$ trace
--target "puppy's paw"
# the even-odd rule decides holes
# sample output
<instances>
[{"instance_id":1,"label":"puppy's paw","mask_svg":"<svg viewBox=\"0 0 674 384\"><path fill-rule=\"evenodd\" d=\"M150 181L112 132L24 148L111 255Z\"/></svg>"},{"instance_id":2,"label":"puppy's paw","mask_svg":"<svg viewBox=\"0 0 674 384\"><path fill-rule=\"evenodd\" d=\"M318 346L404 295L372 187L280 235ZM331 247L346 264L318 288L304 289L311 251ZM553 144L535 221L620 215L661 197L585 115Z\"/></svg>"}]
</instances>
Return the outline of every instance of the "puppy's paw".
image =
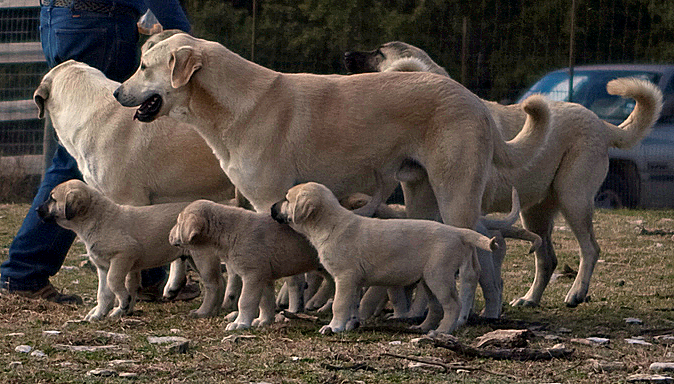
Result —
<instances>
[{"instance_id":1,"label":"puppy's paw","mask_svg":"<svg viewBox=\"0 0 674 384\"><path fill-rule=\"evenodd\" d=\"M225 321L230 322L234 322L235 320L238 316L238 311L234 311L232 312L231 312L225 316Z\"/></svg>"},{"instance_id":2,"label":"puppy's paw","mask_svg":"<svg viewBox=\"0 0 674 384\"><path fill-rule=\"evenodd\" d=\"M230 331L241 330L250 328L250 325L248 325L241 323L232 322L232 323L227 324L225 331Z\"/></svg>"},{"instance_id":3,"label":"puppy's paw","mask_svg":"<svg viewBox=\"0 0 674 384\"><path fill-rule=\"evenodd\" d=\"M195 318L205 318L214 317L218 315L217 311L210 311L198 309L199 310L194 310L190 311L190 317Z\"/></svg>"},{"instance_id":4,"label":"puppy's paw","mask_svg":"<svg viewBox=\"0 0 674 384\"><path fill-rule=\"evenodd\" d=\"M322 307L317 310L318 313L328 313L332 311L332 307L333 301L332 299L329 299Z\"/></svg>"},{"instance_id":5,"label":"puppy's paw","mask_svg":"<svg viewBox=\"0 0 674 384\"><path fill-rule=\"evenodd\" d=\"M529 300L523 297L522 298L518 298L511 301L510 304L511 306L516 307L520 306L521 307L537 307L538 303Z\"/></svg>"},{"instance_id":6,"label":"puppy's paw","mask_svg":"<svg viewBox=\"0 0 674 384\"><path fill-rule=\"evenodd\" d=\"M252 321L252 327L262 327L268 325L272 323L272 321L273 320L260 318L258 317Z\"/></svg>"},{"instance_id":7,"label":"puppy's paw","mask_svg":"<svg viewBox=\"0 0 674 384\"><path fill-rule=\"evenodd\" d=\"M353 330L359 327L360 325L360 323L358 318L352 318L348 320L345 326L345 330L348 331Z\"/></svg>"},{"instance_id":8,"label":"puppy's paw","mask_svg":"<svg viewBox=\"0 0 674 384\"><path fill-rule=\"evenodd\" d=\"M89 322L102 320L101 319L106 315L103 313L99 312L98 307L94 307L84 318L85 321L89 321Z\"/></svg>"},{"instance_id":9,"label":"puppy's paw","mask_svg":"<svg viewBox=\"0 0 674 384\"><path fill-rule=\"evenodd\" d=\"M329 325L324 325L326 326L321 327L319 331L319 333L323 334L324 335L330 335L334 333L332 329Z\"/></svg>"},{"instance_id":10,"label":"puppy's paw","mask_svg":"<svg viewBox=\"0 0 674 384\"><path fill-rule=\"evenodd\" d=\"M113 318L120 318L123 316L128 314L128 311L125 310L119 307L115 307L108 315L108 317Z\"/></svg>"}]
</instances>

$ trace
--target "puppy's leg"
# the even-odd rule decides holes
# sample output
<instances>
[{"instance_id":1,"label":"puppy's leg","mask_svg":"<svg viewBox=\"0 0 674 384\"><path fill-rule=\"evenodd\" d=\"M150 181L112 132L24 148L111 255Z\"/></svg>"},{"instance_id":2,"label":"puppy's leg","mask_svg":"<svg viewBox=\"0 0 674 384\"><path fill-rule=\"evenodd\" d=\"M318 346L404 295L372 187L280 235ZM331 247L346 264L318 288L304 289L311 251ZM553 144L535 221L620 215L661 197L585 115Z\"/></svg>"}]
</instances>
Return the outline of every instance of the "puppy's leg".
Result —
<instances>
[{"instance_id":1,"label":"puppy's leg","mask_svg":"<svg viewBox=\"0 0 674 384\"><path fill-rule=\"evenodd\" d=\"M335 277L336 291L333 306L333 317L330 323L319 330L320 333L325 334L332 332L336 333L355 328L358 324L358 313L359 289L360 287L357 280L349 275L345 277Z\"/></svg>"},{"instance_id":2,"label":"puppy's leg","mask_svg":"<svg viewBox=\"0 0 674 384\"><path fill-rule=\"evenodd\" d=\"M441 321L443 317L443 308L434 294L425 281L422 280L418 285L418 290L424 291L424 294L427 299L428 312L425 319L420 325L411 327L411 328L420 330L424 332L428 332L435 329Z\"/></svg>"},{"instance_id":3,"label":"puppy's leg","mask_svg":"<svg viewBox=\"0 0 674 384\"><path fill-rule=\"evenodd\" d=\"M222 309L226 311L233 310L237 310L237 302L239 301L242 288L242 280L240 276L236 274L230 266L226 262L227 281L224 300L222 303Z\"/></svg>"},{"instance_id":4,"label":"puppy's leg","mask_svg":"<svg viewBox=\"0 0 674 384\"><path fill-rule=\"evenodd\" d=\"M169 300L173 300L185 286L187 281L186 272L186 263L183 258L179 258L170 263L170 270L168 279L163 291L163 298Z\"/></svg>"},{"instance_id":5,"label":"puppy's leg","mask_svg":"<svg viewBox=\"0 0 674 384\"><path fill-rule=\"evenodd\" d=\"M94 321L99 320L106 316L112 308L114 304L115 296L107 285L107 268L97 265L98 282L97 301L97 306L90 310L83 320L88 321Z\"/></svg>"},{"instance_id":6,"label":"puppy's leg","mask_svg":"<svg viewBox=\"0 0 674 384\"><path fill-rule=\"evenodd\" d=\"M239 313L236 319L233 323L229 323L226 328L227 331L250 328L253 320L256 317L263 291L266 286L266 282L262 279L252 276L242 276L242 289L238 304Z\"/></svg>"},{"instance_id":7,"label":"puppy's leg","mask_svg":"<svg viewBox=\"0 0 674 384\"><path fill-rule=\"evenodd\" d=\"M282 309L287 309L289 305L289 297L288 293L289 289L287 279L284 279L284 280L283 284L278 293L276 299L276 304L277 308Z\"/></svg>"},{"instance_id":8,"label":"puppy's leg","mask_svg":"<svg viewBox=\"0 0 674 384\"><path fill-rule=\"evenodd\" d=\"M501 266L506 250L506 243L500 231L497 230L493 231L489 231L489 235L495 237L499 248L493 252L489 252L479 249L477 251L479 262L482 269L479 278L479 282L482 289L485 302L485 306L480 315L481 317L496 319L500 317L502 306L502 293L503 285L501 275Z\"/></svg>"},{"instance_id":9,"label":"puppy's leg","mask_svg":"<svg viewBox=\"0 0 674 384\"><path fill-rule=\"evenodd\" d=\"M288 310L293 313L299 313L304 311L304 291L306 283L305 277L303 273L288 277L286 280L288 287L288 293L289 303Z\"/></svg>"},{"instance_id":10,"label":"puppy's leg","mask_svg":"<svg viewBox=\"0 0 674 384\"><path fill-rule=\"evenodd\" d=\"M323 279L318 291L316 293L307 303L305 307L309 310L313 310L315 309L320 313L331 311L332 305L332 301L335 291L335 283L333 277L322 267L317 270L317 274L321 275Z\"/></svg>"},{"instance_id":11,"label":"puppy's leg","mask_svg":"<svg viewBox=\"0 0 674 384\"><path fill-rule=\"evenodd\" d=\"M429 313L425 321L421 324L421 329L425 330L435 321L438 314L437 305L441 306L442 318L436 330L441 333L451 333L457 326L459 315L461 311L461 305L456 287L455 274L456 270L461 266L456 263L461 263L461 259L474 257L474 248L460 244L456 244L440 251L436 255L432 255L424 269L423 278L425 284L429 290Z\"/></svg>"},{"instance_id":12,"label":"puppy's leg","mask_svg":"<svg viewBox=\"0 0 674 384\"><path fill-rule=\"evenodd\" d=\"M460 326L466 323L472 311L474 303L477 286L480 274L481 268L477 255L477 251L474 247L461 265L459 273L460 285L459 299L461 303L461 311L458 320L457 326Z\"/></svg>"},{"instance_id":13,"label":"puppy's leg","mask_svg":"<svg viewBox=\"0 0 674 384\"><path fill-rule=\"evenodd\" d=\"M254 327L261 327L270 324L274 321L275 311L274 290L273 281L268 281L265 285L263 289L262 296L259 305L259 316L253 320L252 325Z\"/></svg>"},{"instance_id":14,"label":"puppy's leg","mask_svg":"<svg viewBox=\"0 0 674 384\"><path fill-rule=\"evenodd\" d=\"M193 260L199 272L200 278L204 286L204 296L202 304L197 310L190 313L191 316L199 318L217 316L221 307L225 293L225 283L221 272L220 261L216 254L204 254L195 252L193 255Z\"/></svg>"},{"instance_id":15,"label":"puppy's leg","mask_svg":"<svg viewBox=\"0 0 674 384\"><path fill-rule=\"evenodd\" d=\"M125 284L126 277L130 269L132 263L122 256L113 258L110 263L110 267L108 271L107 280L108 285L114 294L117 300L118 306L113 309L108 316L113 317L120 317L129 313L131 299L131 295L127 290Z\"/></svg>"},{"instance_id":16,"label":"puppy's leg","mask_svg":"<svg viewBox=\"0 0 674 384\"><path fill-rule=\"evenodd\" d=\"M317 271L311 271L306 273L305 274L305 279L306 283L304 293L304 300L306 304L320 289L323 282L323 274Z\"/></svg>"},{"instance_id":17,"label":"puppy's leg","mask_svg":"<svg viewBox=\"0 0 674 384\"><path fill-rule=\"evenodd\" d=\"M125 284L128 291L130 295L129 309L128 313L132 313L134 309L136 303L141 282L141 271L132 271L127 274Z\"/></svg>"},{"instance_id":18,"label":"puppy's leg","mask_svg":"<svg viewBox=\"0 0 674 384\"><path fill-rule=\"evenodd\" d=\"M387 288L380 286L369 286L360 301L359 310L359 317L364 321L379 314L385 305L387 300Z\"/></svg>"}]
</instances>

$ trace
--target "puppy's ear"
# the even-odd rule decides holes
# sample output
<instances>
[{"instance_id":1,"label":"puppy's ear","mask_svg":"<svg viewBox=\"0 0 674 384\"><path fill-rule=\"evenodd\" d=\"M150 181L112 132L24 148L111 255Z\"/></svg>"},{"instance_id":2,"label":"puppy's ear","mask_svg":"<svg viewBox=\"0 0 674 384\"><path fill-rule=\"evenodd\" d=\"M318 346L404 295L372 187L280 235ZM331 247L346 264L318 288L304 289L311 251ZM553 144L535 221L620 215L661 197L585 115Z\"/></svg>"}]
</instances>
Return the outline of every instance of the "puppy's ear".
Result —
<instances>
[{"instance_id":1,"label":"puppy's ear","mask_svg":"<svg viewBox=\"0 0 674 384\"><path fill-rule=\"evenodd\" d=\"M183 230L181 235L183 244L194 244L200 239L201 235L205 233L207 229L207 221L203 216L191 214L186 217L183 227Z\"/></svg>"},{"instance_id":2,"label":"puppy's ear","mask_svg":"<svg viewBox=\"0 0 674 384\"><path fill-rule=\"evenodd\" d=\"M38 118L43 119L45 114L45 110L44 105L49 96L51 85L51 78L47 78L45 77L40 84L34 93L33 97L34 101L38 108Z\"/></svg>"},{"instance_id":3,"label":"puppy's ear","mask_svg":"<svg viewBox=\"0 0 674 384\"><path fill-rule=\"evenodd\" d=\"M299 223L305 221L313 215L315 211L315 205L308 193L300 193L297 197L294 208L293 213L293 223Z\"/></svg>"},{"instance_id":4,"label":"puppy's ear","mask_svg":"<svg viewBox=\"0 0 674 384\"><path fill-rule=\"evenodd\" d=\"M66 220L71 220L75 217L84 214L87 210L90 203L90 198L89 194L85 190L79 189L74 189L69 191L66 195L65 200L65 208L64 206Z\"/></svg>"},{"instance_id":5,"label":"puppy's ear","mask_svg":"<svg viewBox=\"0 0 674 384\"><path fill-rule=\"evenodd\" d=\"M193 73L202 67L202 60L201 53L197 51L192 47L188 46L183 46L171 51L171 57L169 61L169 67L171 71L171 84L173 88L178 88L188 83Z\"/></svg>"}]
</instances>

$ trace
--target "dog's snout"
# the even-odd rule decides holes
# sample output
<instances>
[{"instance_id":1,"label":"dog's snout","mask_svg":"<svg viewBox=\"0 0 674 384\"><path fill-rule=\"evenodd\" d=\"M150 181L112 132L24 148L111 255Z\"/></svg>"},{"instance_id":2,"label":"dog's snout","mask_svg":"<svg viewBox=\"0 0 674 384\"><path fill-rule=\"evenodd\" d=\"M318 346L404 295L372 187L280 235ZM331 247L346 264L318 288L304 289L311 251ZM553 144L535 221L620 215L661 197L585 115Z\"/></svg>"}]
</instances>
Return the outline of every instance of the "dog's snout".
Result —
<instances>
[{"instance_id":1,"label":"dog's snout","mask_svg":"<svg viewBox=\"0 0 674 384\"><path fill-rule=\"evenodd\" d=\"M274 204L271 208L271 215L274 220L282 224L286 224L288 222L286 218L281 215L281 207L284 200L283 200Z\"/></svg>"},{"instance_id":2,"label":"dog's snout","mask_svg":"<svg viewBox=\"0 0 674 384\"><path fill-rule=\"evenodd\" d=\"M113 93L114 98L119 101L119 97L120 91L121 86L117 88Z\"/></svg>"},{"instance_id":3,"label":"dog's snout","mask_svg":"<svg viewBox=\"0 0 674 384\"><path fill-rule=\"evenodd\" d=\"M36 211L39 217L44 220L47 220L52 218L49 214L48 201L47 201L42 204L36 208Z\"/></svg>"}]
</instances>

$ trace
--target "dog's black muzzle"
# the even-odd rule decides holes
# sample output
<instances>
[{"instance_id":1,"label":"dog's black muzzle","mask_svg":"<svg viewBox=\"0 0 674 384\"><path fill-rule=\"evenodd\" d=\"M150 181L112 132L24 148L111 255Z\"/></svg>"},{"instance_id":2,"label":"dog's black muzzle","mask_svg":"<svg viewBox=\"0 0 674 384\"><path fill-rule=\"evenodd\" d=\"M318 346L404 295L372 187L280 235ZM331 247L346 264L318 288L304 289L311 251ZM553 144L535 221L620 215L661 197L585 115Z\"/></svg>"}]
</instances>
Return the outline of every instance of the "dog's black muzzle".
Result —
<instances>
[{"instance_id":1,"label":"dog's black muzzle","mask_svg":"<svg viewBox=\"0 0 674 384\"><path fill-rule=\"evenodd\" d=\"M282 204L287 200L283 200L274 204L271 208L271 217L276 221L279 223L284 224L288 224L289 222L286 216L281 215L281 208Z\"/></svg>"},{"instance_id":2,"label":"dog's black muzzle","mask_svg":"<svg viewBox=\"0 0 674 384\"><path fill-rule=\"evenodd\" d=\"M49 204L52 200L50 196L50 198L35 209L38 215L42 220L46 221L50 221L54 220L54 216L53 215L49 213Z\"/></svg>"},{"instance_id":3,"label":"dog's black muzzle","mask_svg":"<svg viewBox=\"0 0 674 384\"><path fill-rule=\"evenodd\" d=\"M372 55L372 53L370 52L352 51L354 52L346 52L344 55L344 63L346 68L349 73L357 74L362 73L375 72L377 69L373 69L370 63Z\"/></svg>"}]
</instances>

